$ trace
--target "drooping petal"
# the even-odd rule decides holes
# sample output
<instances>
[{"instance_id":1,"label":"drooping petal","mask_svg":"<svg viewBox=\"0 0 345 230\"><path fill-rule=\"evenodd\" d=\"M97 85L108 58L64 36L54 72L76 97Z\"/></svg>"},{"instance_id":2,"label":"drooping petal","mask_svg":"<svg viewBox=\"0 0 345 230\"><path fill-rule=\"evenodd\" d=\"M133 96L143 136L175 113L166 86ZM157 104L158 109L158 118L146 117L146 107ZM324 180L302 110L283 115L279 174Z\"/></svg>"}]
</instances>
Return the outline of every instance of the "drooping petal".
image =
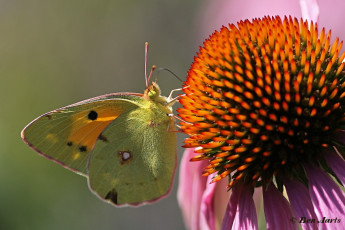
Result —
<instances>
[{"instance_id":1,"label":"drooping petal","mask_svg":"<svg viewBox=\"0 0 345 230\"><path fill-rule=\"evenodd\" d=\"M203 228L203 229L207 229L214 230L215 228L215 219L213 205L213 200L216 187L217 183L211 183L213 177L209 176L206 184L206 188L204 192L201 200L200 215L200 226L204 227Z\"/></svg>"},{"instance_id":2,"label":"drooping petal","mask_svg":"<svg viewBox=\"0 0 345 230\"><path fill-rule=\"evenodd\" d=\"M319 8L318 1L316 0L299 0L302 13L302 15L303 19L307 19L309 21L311 20L315 22L318 20L319 14Z\"/></svg>"},{"instance_id":3,"label":"drooping petal","mask_svg":"<svg viewBox=\"0 0 345 230\"><path fill-rule=\"evenodd\" d=\"M327 152L327 156L325 158L327 162L337 176L338 178L341 182L344 187L345 185L345 163L344 159L340 156L338 154L335 150L331 149L330 148Z\"/></svg>"},{"instance_id":4,"label":"drooping petal","mask_svg":"<svg viewBox=\"0 0 345 230\"><path fill-rule=\"evenodd\" d=\"M213 230L215 229L219 229L221 219L218 217L223 217L229 197L229 192L226 191L226 187L227 185L226 180L222 180L216 183L211 183L213 176L208 176L206 187L201 200L200 217L200 225L201 229L209 229Z\"/></svg>"},{"instance_id":5,"label":"drooping petal","mask_svg":"<svg viewBox=\"0 0 345 230\"><path fill-rule=\"evenodd\" d=\"M224 217L222 225L222 230L231 229L232 229L233 224L235 219L238 208L239 199L241 192L242 185L239 183L233 187L232 192Z\"/></svg>"},{"instance_id":6,"label":"drooping petal","mask_svg":"<svg viewBox=\"0 0 345 230\"><path fill-rule=\"evenodd\" d=\"M177 196L180 208L181 208L187 229L194 230L200 229L200 209L202 197L205 190L206 189L207 177L202 177L201 173L208 162L202 161L194 162L190 162L190 159L195 156L194 149L187 149L184 153L181 162L180 167L179 182Z\"/></svg>"},{"instance_id":7,"label":"drooping petal","mask_svg":"<svg viewBox=\"0 0 345 230\"><path fill-rule=\"evenodd\" d=\"M215 226L216 229L221 229L222 221L223 221L223 217L227 207L231 193L231 191L227 191L228 180L227 179L224 179L215 183L217 184L215 191L214 204Z\"/></svg>"},{"instance_id":8,"label":"drooping petal","mask_svg":"<svg viewBox=\"0 0 345 230\"><path fill-rule=\"evenodd\" d=\"M304 230L314 230L318 229L317 221L316 223L317 218L315 213L313 209L313 205L307 189L304 185L294 178L293 180L285 180L284 183L291 205L296 215L296 217L295 221L299 222ZM310 219L314 219L315 221L310 221L312 222L308 223L307 219L310 220Z\"/></svg>"},{"instance_id":9,"label":"drooping petal","mask_svg":"<svg viewBox=\"0 0 345 230\"><path fill-rule=\"evenodd\" d=\"M343 229L344 227L342 222L345 220L345 197L344 193L336 183L326 174L322 170L315 166L311 165L305 165L305 169L307 173L309 181L309 190L310 196L314 206L315 213L319 221L321 221L318 226L322 229ZM337 221L341 220L340 223Z\"/></svg>"},{"instance_id":10,"label":"drooping petal","mask_svg":"<svg viewBox=\"0 0 345 230\"><path fill-rule=\"evenodd\" d=\"M267 230L284 229L298 229L298 226L295 220L295 214L292 209L290 204L282 194L276 187L271 184L266 188L268 189L263 188L264 208L266 220L266 226Z\"/></svg>"},{"instance_id":11,"label":"drooping petal","mask_svg":"<svg viewBox=\"0 0 345 230\"><path fill-rule=\"evenodd\" d=\"M208 230L219 229L220 224L228 202L230 192L225 191L227 184L226 180L219 181L218 183L211 183L213 175L206 177L201 176L203 170L207 163L203 161L194 162L190 162L190 159L195 156L194 149L187 149L184 153L180 166L180 174L178 191L177 195L179 204L182 210L187 229L195 230L198 229L203 229Z\"/></svg>"},{"instance_id":12,"label":"drooping petal","mask_svg":"<svg viewBox=\"0 0 345 230\"><path fill-rule=\"evenodd\" d=\"M248 0L219 0L215 1L204 1L204 3L201 7L199 15L196 21L198 22L197 27L200 27L200 35L195 38L199 37L203 38L211 33L216 29L221 27L222 25L226 26L230 23L234 23L241 20L256 18L261 17L268 15L275 16L273 15L278 15L282 18L286 15L291 15L291 16L300 18L302 16L300 6L298 1L294 1L284 0L280 1L272 0L262 0L258 1Z\"/></svg>"},{"instance_id":13,"label":"drooping petal","mask_svg":"<svg viewBox=\"0 0 345 230\"><path fill-rule=\"evenodd\" d=\"M254 202L253 197L253 190L250 185L238 183L233 186L232 193L225 214L222 226L222 230L237 229L258 229L258 225L256 211Z\"/></svg>"},{"instance_id":14,"label":"drooping petal","mask_svg":"<svg viewBox=\"0 0 345 230\"><path fill-rule=\"evenodd\" d=\"M343 23L345 20L345 14L343 13L345 8L345 1L343 0L334 0L330 1L326 0L318 0L320 12L318 23L319 28L326 27L324 28L330 29L332 30L332 34L334 34L342 40L345 40L345 32ZM342 50L343 53L345 51L345 47L343 45Z\"/></svg>"}]
</instances>

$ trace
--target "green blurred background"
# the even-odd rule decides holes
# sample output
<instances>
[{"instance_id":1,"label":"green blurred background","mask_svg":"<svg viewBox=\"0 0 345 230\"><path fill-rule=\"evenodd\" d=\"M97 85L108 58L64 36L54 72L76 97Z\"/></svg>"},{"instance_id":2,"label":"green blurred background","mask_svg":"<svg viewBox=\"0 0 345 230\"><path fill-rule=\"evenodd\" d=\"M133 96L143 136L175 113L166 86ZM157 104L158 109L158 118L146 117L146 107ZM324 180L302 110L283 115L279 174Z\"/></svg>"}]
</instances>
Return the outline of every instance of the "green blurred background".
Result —
<instances>
[{"instance_id":1,"label":"green blurred background","mask_svg":"<svg viewBox=\"0 0 345 230\"><path fill-rule=\"evenodd\" d=\"M0 141L0 229L158 229L183 229L184 225L176 199L177 175L174 184L174 188L169 197L157 203L138 208L116 208L100 200L89 191L86 179L40 156L23 143L20 137L20 131L33 119L46 112L88 98L112 92L143 92L145 87L144 78L144 42L150 42L149 65L168 68L184 79L198 48L196 40L203 41L195 35L199 24L196 19L198 9L198 0L145 0L122 0L112 1L104 0L94 1L88 0L60 1L28 0L0 0L0 7ZM167 72L161 72L159 82L164 95L168 95L170 90L181 87L181 83ZM179 146L182 145L183 135L179 135ZM183 150L178 147L178 156L181 157Z\"/></svg>"}]
</instances>

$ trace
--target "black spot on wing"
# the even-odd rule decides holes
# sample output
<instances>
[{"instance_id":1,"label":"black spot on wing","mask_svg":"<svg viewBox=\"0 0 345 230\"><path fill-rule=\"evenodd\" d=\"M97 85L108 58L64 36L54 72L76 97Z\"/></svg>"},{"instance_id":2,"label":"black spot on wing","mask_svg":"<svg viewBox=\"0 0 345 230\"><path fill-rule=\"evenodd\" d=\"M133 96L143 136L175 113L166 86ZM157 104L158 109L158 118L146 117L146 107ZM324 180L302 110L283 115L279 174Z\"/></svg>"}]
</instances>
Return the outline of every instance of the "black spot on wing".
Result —
<instances>
[{"instance_id":1,"label":"black spot on wing","mask_svg":"<svg viewBox=\"0 0 345 230\"><path fill-rule=\"evenodd\" d=\"M110 142L108 140L104 135L100 134L98 137L98 139L104 142Z\"/></svg>"},{"instance_id":2,"label":"black spot on wing","mask_svg":"<svg viewBox=\"0 0 345 230\"><path fill-rule=\"evenodd\" d=\"M47 118L49 121L52 117L52 115L48 114L44 116L47 117Z\"/></svg>"},{"instance_id":3,"label":"black spot on wing","mask_svg":"<svg viewBox=\"0 0 345 230\"><path fill-rule=\"evenodd\" d=\"M67 141L67 146L72 146L73 144L73 142L69 141L68 143Z\"/></svg>"},{"instance_id":4,"label":"black spot on wing","mask_svg":"<svg viewBox=\"0 0 345 230\"><path fill-rule=\"evenodd\" d=\"M87 150L86 146L80 146L79 148L80 152L86 152Z\"/></svg>"},{"instance_id":5,"label":"black spot on wing","mask_svg":"<svg viewBox=\"0 0 345 230\"><path fill-rule=\"evenodd\" d=\"M92 110L91 110L88 115L88 119L92 120L96 120L98 116L97 112L96 112Z\"/></svg>"},{"instance_id":6,"label":"black spot on wing","mask_svg":"<svg viewBox=\"0 0 345 230\"><path fill-rule=\"evenodd\" d=\"M116 205L118 205L118 194L116 190L115 189L111 189L113 190L109 191L105 197L106 200L109 200Z\"/></svg>"}]
</instances>

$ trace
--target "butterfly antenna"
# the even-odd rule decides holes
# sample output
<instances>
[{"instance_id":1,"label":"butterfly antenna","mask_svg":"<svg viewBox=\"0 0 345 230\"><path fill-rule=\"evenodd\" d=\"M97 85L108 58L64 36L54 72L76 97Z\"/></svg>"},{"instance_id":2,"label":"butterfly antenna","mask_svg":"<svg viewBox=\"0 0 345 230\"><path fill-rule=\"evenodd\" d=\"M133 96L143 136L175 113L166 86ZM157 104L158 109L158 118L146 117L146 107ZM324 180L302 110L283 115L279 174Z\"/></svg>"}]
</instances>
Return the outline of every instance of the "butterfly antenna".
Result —
<instances>
[{"instance_id":1,"label":"butterfly antenna","mask_svg":"<svg viewBox=\"0 0 345 230\"><path fill-rule=\"evenodd\" d=\"M147 76L147 62L148 48L148 42L145 42L145 61L144 65L145 71L145 79L146 87L148 87L148 80L149 80Z\"/></svg>"},{"instance_id":2,"label":"butterfly antenna","mask_svg":"<svg viewBox=\"0 0 345 230\"><path fill-rule=\"evenodd\" d=\"M158 74L162 71L168 71L170 73L177 79L181 82L182 82L184 81L173 72L170 70L166 68L159 68L158 70Z\"/></svg>"},{"instance_id":3,"label":"butterfly antenna","mask_svg":"<svg viewBox=\"0 0 345 230\"><path fill-rule=\"evenodd\" d=\"M156 67L154 64L151 68L148 78L148 83L150 80L153 72L156 68Z\"/></svg>"}]
</instances>

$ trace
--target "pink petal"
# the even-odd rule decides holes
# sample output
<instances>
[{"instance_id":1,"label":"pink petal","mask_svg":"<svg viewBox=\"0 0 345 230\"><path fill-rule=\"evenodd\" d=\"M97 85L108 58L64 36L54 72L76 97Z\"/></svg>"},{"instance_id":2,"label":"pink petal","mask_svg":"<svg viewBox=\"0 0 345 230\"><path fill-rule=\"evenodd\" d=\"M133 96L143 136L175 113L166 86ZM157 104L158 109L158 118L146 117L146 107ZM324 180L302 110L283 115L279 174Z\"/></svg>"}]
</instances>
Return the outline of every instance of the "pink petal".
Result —
<instances>
[{"instance_id":1,"label":"pink petal","mask_svg":"<svg viewBox=\"0 0 345 230\"><path fill-rule=\"evenodd\" d=\"M344 209L345 205L345 199L344 192L340 188L329 176L316 166L310 165L306 165L305 169L307 173L309 181L309 190L310 196L314 206L314 210L318 219L318 220L322 221L325 217L328 221L332 220L332 223L320 223L319 226L322 229L344 229L343 221L345 220L345 213Z\"/></svg>"},{"instance_id":2,"label":"pink petal","mask_svg":"<svg viewBox=\"0 0 345 230\"><path fill-rule=\"evenodd\" d=\"M345 185L345 162L343 158L336 152L338 150L329 149L325 158L328 164L341 182L344 187Z\"/></svg>"},{"instance_id":3,"label":"pink petal","mask_svg":"<svg viewBox=\"0 0 345 230\"><path fill-rule=\"evenodd\" d=\"M194 230L200 229L200 209L202 197L204 192L206 188L207 181L207 177L204 177L201 175L204 168L207 164L207 161L190 162L190 159L195 156L194 149L187 149L184 153L180 165L179 182L177 196L180 208L182 209L183 216L187 229Z\"/></svg>"},{"instance_id":4,"label":"pink petal","mask_svg":"<svg viewBox=\"0 0 345 230\"><path fill-rule=\"evenodd\" d=\"M232 229L232 228L236 214L238 209L239 201L241 193L242 185L240 184L238 184L233 187L229 202L225 213L223 222L222 226L222 230L228 229Z\"/></svg>"},{"instance_id":5,"label":"pink petal","mask_svg":"<svg viewBox=\"0 0 345 230\"><path fill-rule=\"evenodd\" d=\"M178 191L177 195L179 204L182 210L187 229L203 229L208 230L219 229L228 201L230 193L226 191L226 180L222 180L215 183L210 183L213 176L205 177L201 175L204 168L208 165L207 161L190 162L190 159L195 156L194 149L186 149L182 158L180 166L180 173Z\"/></svg>"},{"instance_id":6,"label":"pink petal","mask_svg":"<svg viewBox=\"0 0 345 230\"><path fill-rule=\"evenodd\" d=\"M253 197L253 190L250 185L238 183L233 187L229 203L226 210L222 226L222 230L235 229L258 229L258 225L256 211L254 202Z\"/></svg>"},{"instance_id":7,"label":"pink petal","mask_svg":"<svg viewBox=\"0 0 345 230\"><path fill-rule=\"evenodd\" d=\"M204 192L201 200L200 217L200 226L204 227L203 228L203 229L207 229L214 230L215 228L215 219L214 214L213 201L215 190L217 183L211 183L213 177L209 176L206 184L206 188Z\"/></svg>"},{"instance_id":8,"label":"pink petal","mask_svg":"<svg viewBox=\"0 0 345 230\"><path fill-rule=\"evenodd\" d=\"M217 185L215 193L214 203L215 225L216 229L220 229L221 227L224 215L225 212L229 202L230 194L231 196L231 191L228 191L227 187L228 183L228 179L226 178L222 180L217 182Z\"/></svg>"},{"instance_id":9,"label":"pink petal","mask_svg":"<svg viewBox=\"0 0 345 230\"><path fill-rule=\"evenodd\" d=\"M272 230L279 229L299 229L295 219L295 214L292 209L290 204L278 189L274 186L271 183L266 190L263 186L264 208L266 220L266 224L267 230L274 229Z\"/></svg>"},{"instance_id":10,"label":"pink petal","mask_svg":"<svg viewBox=\"0 0 345 230\"><path fill-rule=\"evenodd\" d=\"M213 183L211 183L213 176L209 176L206 184L206 188L204 192L201 200L200 217L200 225L202 229L218 229L221 223L221 219L225 213L226 205L229 199L229 192L227 192L226 185L227 187L226 179Z\"/></svg>"},{"instance_id":11,"label":"pink petal","mask_svg":"<svg viewBox=\"0 0 345 230\"><path fill-rule=\"evenodd\" d=\"M218 30L223 25L227 26L230 22L235 24L241 20L256 18L268 15L272 16L279 15L282 19L286 15L290 15L294 17L300 18L302 16L300 6L298 1L284 0L279 1L273 0L262 0L258 1L248 0L214 0L212 1L204 1L205 3L200 9L200 13L197 19L197 29L202 32L196 36L196 40L197 38L203 39L216 30ZM203 42L200 39L196 44Z\"/></svg>"},{"instance_id":12,"label":"pink petal","mask_svg":"<svg viewBox=\"0 0 345 230\"><path fill-rule=\"evenodd\" d=\"M303 229L318 229L318 226L316 221L309 223L308 224L306 219L312 219L316 220L317 218L315 213L313 209L313 205L307 189L304 185L295 179L292 180L285 180L284 182L288 197L292 207L296 215L296 219L295 220L300 223Z\"/></svg>"},{"instance_id":13,"label":"pink petal","mask_svg":"<svg viewBox=\"0 0 345 230\"><path fill-rule=\"evenodd\" d=\"M320 14L318 22L319 27L319 31L321 31L321 28L324 27L328 30L332 29L332 37L331 41L335 41L333 40L337 37L341 38L340 39L340 41L345 39L345 33L344 26L345 16L344 12L345 6L345 1L343 0L334 0L330 1L326 0L320 0L318 1L320 10ZM342 53L345 49L345 46L343 46L342 51Z\"/></svg>"},{"instance_id":14,"label":"pink petal","mask_svg":"<svg viewBox=\"0 0 345 230\"><path fill-rule=\"evenodd\" d=\"M319 15L319 8L318 1L316 0L299 0L302 13L302 16L303 18L308 20L308 21L312 20L311 21L317 22Z\"/></svg>"}]
</instances>

